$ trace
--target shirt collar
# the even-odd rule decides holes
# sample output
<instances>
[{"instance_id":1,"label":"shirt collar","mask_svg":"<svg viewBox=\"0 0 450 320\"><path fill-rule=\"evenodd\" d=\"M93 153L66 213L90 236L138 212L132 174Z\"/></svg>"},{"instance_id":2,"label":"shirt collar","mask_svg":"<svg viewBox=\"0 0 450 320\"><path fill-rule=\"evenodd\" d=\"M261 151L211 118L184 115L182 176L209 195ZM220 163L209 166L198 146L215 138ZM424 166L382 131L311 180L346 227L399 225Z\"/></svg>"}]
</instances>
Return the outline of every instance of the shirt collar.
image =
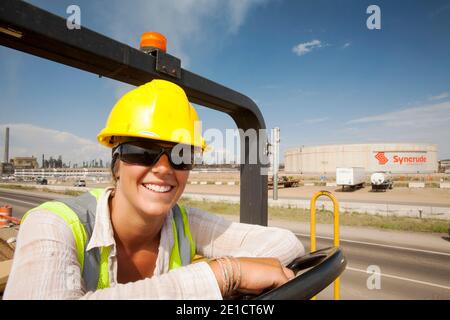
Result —
<instances>
[{"instance_id":1,"label":"shirt collar","mask_svg":"<svg viewBox=\"0 0 450 320\"><path fill-rule=\"evenodd\" d=\"M100 196L97 202L95 223L91 237L85 251L88 251L94 248L111 246L115 244L113 228L112 227L108 202L111 191L115 188L111 187L107 187L104 191Z\"/></svg>"}]
</instances>

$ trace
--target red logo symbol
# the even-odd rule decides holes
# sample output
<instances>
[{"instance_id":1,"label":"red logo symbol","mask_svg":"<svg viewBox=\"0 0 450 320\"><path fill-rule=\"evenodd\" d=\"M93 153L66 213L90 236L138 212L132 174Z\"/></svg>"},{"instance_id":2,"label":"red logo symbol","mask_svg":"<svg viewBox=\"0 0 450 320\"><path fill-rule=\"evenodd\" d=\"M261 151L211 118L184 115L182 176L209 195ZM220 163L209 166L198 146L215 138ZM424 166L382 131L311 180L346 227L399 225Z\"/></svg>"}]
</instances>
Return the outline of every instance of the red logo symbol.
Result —
<instances>
[{"instance_id":1,"label":"red logo symbol","mask_svg":"<svg viewBox=\"0 0 450 320\"><path fill-rule=\"evenodd\" d=\"M388 158L385 156L384 152L378 152L375 156L375 157L378 161L380 165L383 165L387 163L388 162Z\"/></svg>"}]
</instances>

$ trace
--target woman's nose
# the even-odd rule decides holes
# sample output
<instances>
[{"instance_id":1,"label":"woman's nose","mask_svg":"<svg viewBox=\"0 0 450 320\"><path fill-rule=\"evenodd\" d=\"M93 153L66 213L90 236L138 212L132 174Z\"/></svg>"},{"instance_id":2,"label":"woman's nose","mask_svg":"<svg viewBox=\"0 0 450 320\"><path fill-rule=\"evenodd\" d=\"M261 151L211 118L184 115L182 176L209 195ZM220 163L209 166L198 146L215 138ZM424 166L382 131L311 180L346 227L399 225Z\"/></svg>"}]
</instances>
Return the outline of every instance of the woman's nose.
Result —
<instances>
[{"instance_id":1,"label":"woman's nose","mask_svg":"<svg viewBox=\"0 0 450 320\"><path fill-rule=\"evenodd\" d=\"M173 169L170 164L168 156L165 154L164 153L152 167L152 172L156 173L165 174L172 173L173 171Z\"/></svg>"}]
</instances>

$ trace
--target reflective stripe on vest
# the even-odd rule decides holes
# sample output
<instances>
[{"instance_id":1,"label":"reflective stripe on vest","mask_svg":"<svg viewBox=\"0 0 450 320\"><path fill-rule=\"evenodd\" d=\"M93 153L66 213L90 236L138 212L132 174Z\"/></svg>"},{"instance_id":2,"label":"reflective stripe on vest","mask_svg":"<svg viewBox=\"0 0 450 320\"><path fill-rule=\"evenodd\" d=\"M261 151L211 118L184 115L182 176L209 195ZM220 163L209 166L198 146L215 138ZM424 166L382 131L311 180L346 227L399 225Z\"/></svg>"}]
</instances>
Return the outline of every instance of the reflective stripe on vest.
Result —
<instances>
[{"instance_id":1,"label":"reflective stripe on vest","mask_svg":"<svg viewBox=\"0 0 450 320\"><path fill-rule=\"evenodd\" d=\"M63 219L70 227L74 236L78 260L80 264L87 290L92 291L99 289L108 288L110 284L108 264L108 259L111 247L94 248L86 252L86 247L92 234L95 222L95 217L97 202L104 189L94 189L89 192L77 197L46 202L37 207L30 210L25 214L22 220L23 221L30 212L39 209L45 209L54 213ZM172 208L173 216L172 224L174 239L174 245L171 252L169 264L169 269L177 268L191 263L195 254L195 245L190 232L189 223L186 211L182 206L176 205Z\"/></svg>"},{"instance_id":2,"label":"reflective stripe on vest","mask_svg":"<svg viewBox=\"0 0 450 320\"><path fill-rule=\"evenodd\" d=\"M173 215L172 224L172 228L174 239L174 245L170 257L169 265L169 269L173 269L190 264L192 261L196 251L194 242L191 235L189 227L189 223L185 209L182 206L176 205L172 209Z\"/></svg>"}]
</instances>

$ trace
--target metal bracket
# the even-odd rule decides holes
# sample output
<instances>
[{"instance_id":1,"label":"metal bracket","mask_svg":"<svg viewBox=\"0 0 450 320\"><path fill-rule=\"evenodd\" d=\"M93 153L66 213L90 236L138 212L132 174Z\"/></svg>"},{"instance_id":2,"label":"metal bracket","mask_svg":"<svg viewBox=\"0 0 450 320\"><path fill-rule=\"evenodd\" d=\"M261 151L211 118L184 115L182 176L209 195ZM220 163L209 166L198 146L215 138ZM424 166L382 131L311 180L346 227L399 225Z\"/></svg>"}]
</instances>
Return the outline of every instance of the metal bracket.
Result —
<instances>
[{"instance_id":1,"label":"metal bracket","mask_svg":"<svg viewBox=\"0 0 450 320\"><path fill-rule=\"evenodd\" d=\"M140 49L147 54L152 55L156 57L156 71L157 71L178 79L181 79L181 60L163 51L158 48L152 47L144 47Z\"/></svg>"},{"instance_id":2,"label":"metal bracket","mask_svg":"<svg viewBox=\"0 0 450 320\"><path fill-rule=\"evenodd\" d=\"M157 54L156 65L156 70L159 72L164 73L170 76L174 77L178 79L181 79L181 60L169 54L168 54L161 51Z\"/></svg>"}]
</instances>

